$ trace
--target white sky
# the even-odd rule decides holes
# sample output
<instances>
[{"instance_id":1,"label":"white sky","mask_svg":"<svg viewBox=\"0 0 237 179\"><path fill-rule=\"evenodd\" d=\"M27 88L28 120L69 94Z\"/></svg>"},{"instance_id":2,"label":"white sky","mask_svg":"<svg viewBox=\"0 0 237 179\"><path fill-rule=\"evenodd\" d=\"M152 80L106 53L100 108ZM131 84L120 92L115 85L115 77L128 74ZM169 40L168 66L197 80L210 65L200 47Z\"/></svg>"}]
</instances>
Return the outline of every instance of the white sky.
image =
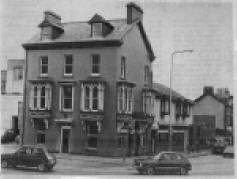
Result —
<instances>
[{"instance_id":1,"label":"white sky","mask_svg":"<svg viewBox=\"0 0 237 179\"><path fill-rule=\"evenodd\" d=\"M233 90L232 84L233 76L233 54L232 7L230 3L219 3L215 4L205 3L197 3L197 1L187 1L183 0L182 2L196 2L194 3L168 3L164 0L153 1L149 0L133 1L137 3L144 9L144 24L148 37L150 40L154 51L157 58L153 66L154 76L154 80L169 86L169 73L170 55L174 50L191 49L195 50L193 54L182 54L175 56L174 63L174 88L187 97L193 99L201 95L203 86L208 85L216 87L227 87ZM1 0L1 35L1 60L12 59L23 59L25 54L21 44L28 40L39 31L38 24L43 20L43 12L46 10L52 10L61 16L63 22L72 21L87 21L96 13L102 15L105 19L126 18L126 4L131 1L119 0ZM223 1L218 0L214 2L231 2L227 0ZM3 63L1 68L5 68L7 64ZM210 3L214 0L209 0ZM207 2L202 0L201 2Z\"/></svg>"}]
</instances>

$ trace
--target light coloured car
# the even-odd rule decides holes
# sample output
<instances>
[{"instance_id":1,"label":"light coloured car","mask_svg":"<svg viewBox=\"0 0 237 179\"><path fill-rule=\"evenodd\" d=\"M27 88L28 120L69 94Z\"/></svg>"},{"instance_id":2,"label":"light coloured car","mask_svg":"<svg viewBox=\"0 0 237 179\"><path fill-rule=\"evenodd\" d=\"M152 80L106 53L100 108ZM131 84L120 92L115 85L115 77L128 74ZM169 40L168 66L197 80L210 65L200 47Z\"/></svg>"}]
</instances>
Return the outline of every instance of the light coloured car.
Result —
<instances>
[{"instance_id":1,"label":"light coloured car","mask_svg":"<svg viewBox=\"0 0 237 179\"><path fill-rule=\"evenodd\" d=\"M223 157L226 158L234 158L234 147L232 146L227 146L224 151L223 153Z\"/></svg>"}]
</instances>

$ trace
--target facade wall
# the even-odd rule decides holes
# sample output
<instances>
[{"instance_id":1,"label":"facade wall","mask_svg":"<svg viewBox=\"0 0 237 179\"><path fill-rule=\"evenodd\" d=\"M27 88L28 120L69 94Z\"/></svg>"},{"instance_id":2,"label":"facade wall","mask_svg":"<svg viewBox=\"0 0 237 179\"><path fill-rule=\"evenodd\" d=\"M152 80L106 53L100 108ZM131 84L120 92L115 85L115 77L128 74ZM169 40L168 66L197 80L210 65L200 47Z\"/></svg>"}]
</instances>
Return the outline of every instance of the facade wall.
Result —
<instances>
[{"instance_id":1,"label":"facade wall","mask_svg":"<svg viewBox=\"0 0 237 179\"><path fill-rule=\"evenodd\" d=\"M59 88L61 84L57 83L61 80L75 80L74 109L73 113L67 114L73 118L72 127L70 135L69 148L71 153L84 153L86 149L84 148L85 144L85 135L80 118L80 97L81 95L80 80L85 80L89 78L91 74L91 54L101 54L101 76L106 83L105 96L104 118L102 124L102 129L99 135L99 142L98 150L102 155L113 154L114 149L116 125L115 121L116 117L115 109L116 111L116 85L115 81L116 73L116 63L117 49L108 47L106 48L99 48L63 50L33 50L27 52L27 65L28 69L27 80L35 80L39 78L39 62L40 56L48 56L48 76L54 81L52 94L52 108L50 121L48 130L46 130L46 145L50 150L58 152L60 151L61 136L60 135L61 129L60 125L55 123L54 120L66 117L64 113L59 111ZM68 54L73 55L73 77L69 78L63 77L64 55ZM26 131L25 134L25 143L35 143L35 132L30 121L29 112L27 115L25 126ZM29 111L29 101L30 85L27 81L26 102L26 111ZM99 143L102 139L103 144Z\"/></svg>"},{"instance_id":2,"label":"facade wall","mask_svg":"<svg viewBox=\"0 0 237 179\"><path fill-rule=\"evenodd\" d=\"M210 96L206 96L199 101L194 104L193 111L193 115L210 115L210 116L214 115L215 117L215 128L218 129L224 129L224 117L225 109L224 104L214 99L214 98Z\"/></svg>"}]
</instances>

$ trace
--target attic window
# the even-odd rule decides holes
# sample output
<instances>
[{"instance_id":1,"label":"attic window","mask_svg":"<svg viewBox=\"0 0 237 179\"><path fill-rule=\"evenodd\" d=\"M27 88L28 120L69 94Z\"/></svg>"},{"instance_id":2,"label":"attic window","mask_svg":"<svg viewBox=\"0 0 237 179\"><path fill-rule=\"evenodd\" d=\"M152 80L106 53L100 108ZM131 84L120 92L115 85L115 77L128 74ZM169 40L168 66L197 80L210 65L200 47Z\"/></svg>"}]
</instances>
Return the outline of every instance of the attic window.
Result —
<instances>
[{"instance_id":1,"label":"attic window","mask_svg":"<svg viewBox=\"0 0 237 179\"><path fill-rule=\"evenodd\" d=\"M92 23L92 37L102 37L102 23Z\"/></svg>"}]
</instances>

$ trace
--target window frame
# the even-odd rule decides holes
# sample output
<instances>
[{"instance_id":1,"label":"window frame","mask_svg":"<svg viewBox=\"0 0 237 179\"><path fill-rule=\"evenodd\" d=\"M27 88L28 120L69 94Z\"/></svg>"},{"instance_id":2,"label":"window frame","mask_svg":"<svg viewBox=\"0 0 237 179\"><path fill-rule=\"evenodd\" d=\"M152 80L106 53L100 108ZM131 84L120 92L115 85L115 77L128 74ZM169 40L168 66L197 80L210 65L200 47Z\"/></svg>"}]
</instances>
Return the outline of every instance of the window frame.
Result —
<instances>
[{"instance_id":1,"label":"window frame","mask_svg":"<svg viewBox=\"0 0 237 179\"><path fill-rule=\"evenodd\" d=\"M41 56L40 59L40 76L44 77L48 76L49 68L48 70L49 64L48 56ZM43 68L46 67L47 71L46 69L47 73L43 73ZM47 64L43 64L43 60L46 60L47 58Z\"/></svg>"},{"instance_id":2,"label":"window frame","mask_svg":"<svg viewBox=\"0 0 237 179\"><path fill-rule=\"evenodd\" d=\"M30 110L49 110L51 109L52 97L52 86L49 84L31 84L30 91L29 106ZM42 88L44 88L44 96L41 96L42 92ZM44 104L43 108L41 105L43 99L44 100Z\"/></svg>"},{"instance_id":3,"label":"window frame","mask_svg":"<svg viewBox=\"0 0 237 179\"><path fill-rule=\"evenodd\" d=\"M126 57L124 56L121 57L121 61L120 64L121 62L120 66L121 70L120 68L120 76L122 79L126 79Z\"/></svg>"},{"instance_id":4,"label":"window frame","mask_svg":"<svg viewBox=\"0 0 237 179\"><path fill-rule=\"evenodd\" d=\"M100 54L92 54L91 57L91 75L94 76L99 76L101 72L101 68L100 70L101 66L101 58ZM98 57L98 63L94 63L95 57ZM97 66L98 70L97 68L98 72L94 72L94 68L96 68Z\"/></svg>"},{"instance_id":5,"label":"window frame","mask_svg":"<svg viewBox=\"0 0 237 179\"><path fill-rule=\"evenodd\" d=\"M85 122L86 128L86 133L87 149L90 149L97 150L98 146L99 129L97 122L98 121L87 121ZM97 127L97 131L94 133L90 133L90 130L88 130L88 126L91 125L92 125L92 124L96 126ZM96 138L96 147L89 146L89 139L92 138Z\"/></svg>"},{"instance_id":6,"label":"window frame","mask_svg":"<svg viewBox=\"0 0 237 179\"><path fill-rule=\"evenodd\" d=\"M74 108L74 85L72 84L62 84L60 87L60 103L61 111L66 112L73 112ZM69 85L71 88L71 94L72 92L71 99L71 108L69 109L70 108L65 108L64 99L65 101L64 94L64 87L68 87Z\"/></svg>"},{"instance_id":7,"label":"window frame","mask_svg":"<svg viewBox=\"0 0 237 179\"><path fill-rule=\"evenodd\" d=\"M161 100L161 116L168 115L170 114L170 101L166 98L162 97ZM168 108L166 111L166 107L168 106Z\"/></svg>"},{"instance_id":8,"label":"window frame","mask_svg":"<svg viewBox=\"0 0 237 179\"><path fill-rule=\"evenodd\" d=\"M23 73L23 68L21 67L14 67L13 70L13 80L15 81L19 81L23 80L23 78L24 74L23 75L24 71ZM20 77L22 78L19 78Z\"/></svg>"},{"instance_id":9,"label":"window frame","mask_svg":"<svg viewBox=\"0 0 237 179\"><path fill-rule=\"evenodd\" d=\"M103 35L103 24L100 22L95 22L91 24L91 30L92 32L91 33L93 38L96 38L104 36ZM97 25L101 26L98 28L99 27L95 28L96 24ZM98 33L99 32L101 33Z\"/></svg>"},{"instance_id":10,"label":"window frame","mask_svg":"<svg viewBox=\"0 0 237 179\"><path fill-rule=\"evenodd\" d=\"M64 76L73 76L73 55L64 55ZM67 73L66 70L67 72L67 67L71 67L71 73ZM67 62L68 58L71 58L71 64L67 64Z\"/></svg>"}]
</instances>

